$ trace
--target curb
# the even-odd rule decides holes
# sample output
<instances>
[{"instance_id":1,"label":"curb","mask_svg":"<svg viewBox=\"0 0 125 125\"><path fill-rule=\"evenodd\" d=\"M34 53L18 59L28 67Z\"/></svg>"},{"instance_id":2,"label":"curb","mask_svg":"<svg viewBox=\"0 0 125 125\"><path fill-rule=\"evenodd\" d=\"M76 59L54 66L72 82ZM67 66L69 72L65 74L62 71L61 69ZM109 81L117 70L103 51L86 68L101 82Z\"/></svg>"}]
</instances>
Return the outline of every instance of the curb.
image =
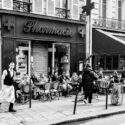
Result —
<instances>
[{"instance_id":1,"label":"curb","mask_svg":"<svg viewBox=\"0 0 125 125\"><path fill-rule=\"evenodd\" d=\"M71 120L68 120L56 123L50 125L62 125L70 123L72 123L81 121L85 121L83 122L90 120L98 118L101 118L110 116L120 114L124 114L125 112L125 110L121 111L120 111L108 113L101 114L93 116L89 116L84 118L79 118Z\"/></svg>"}]
</instances>

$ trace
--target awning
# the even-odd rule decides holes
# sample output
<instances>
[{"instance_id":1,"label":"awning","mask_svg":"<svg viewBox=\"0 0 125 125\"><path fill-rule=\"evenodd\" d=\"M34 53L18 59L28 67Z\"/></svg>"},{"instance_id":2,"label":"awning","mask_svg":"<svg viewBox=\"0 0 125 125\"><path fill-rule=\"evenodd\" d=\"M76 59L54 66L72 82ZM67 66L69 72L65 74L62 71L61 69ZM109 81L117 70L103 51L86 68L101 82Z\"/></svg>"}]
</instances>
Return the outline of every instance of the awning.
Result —
<instances>
[{"instance_id":1,"label":"awning","mask_svg":"<svg viewBox=\"0 0 125 125\"><path fill-rule=\"evenodd\" d=\"M93 32L92 37L92 52L94 56L94 54L105 55L103 54L110 55L114 55L118 54L125 55L125 41L121 39L120 39L117 37L108 32L98 29L93 29L92 34Z\"/></svg>"}]
</instances>

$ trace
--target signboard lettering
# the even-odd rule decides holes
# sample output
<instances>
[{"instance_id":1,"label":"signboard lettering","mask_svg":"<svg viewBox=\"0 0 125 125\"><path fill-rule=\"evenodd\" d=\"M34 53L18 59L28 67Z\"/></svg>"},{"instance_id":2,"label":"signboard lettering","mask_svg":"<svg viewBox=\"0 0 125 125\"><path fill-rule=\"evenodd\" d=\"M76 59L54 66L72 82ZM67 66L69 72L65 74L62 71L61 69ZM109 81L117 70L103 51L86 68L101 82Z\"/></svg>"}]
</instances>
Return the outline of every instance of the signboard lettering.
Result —
<instances>
[{"instance_id":1,"label":"signboard lettering","mask_svg":"<svg viewBox=\"0 0 125 125\"><path fill-rule=\"evenodd\" d=\"M70 29L68 28L63 29L65 30L62 29L54 28L40 25L38 22L29 20L29 21L26 22L23 29L25 31L23 32L30 33L28 32L43 34L47 34L61 36L71 37L72 35L72 33Z\"/></svg>"}]
</instances>

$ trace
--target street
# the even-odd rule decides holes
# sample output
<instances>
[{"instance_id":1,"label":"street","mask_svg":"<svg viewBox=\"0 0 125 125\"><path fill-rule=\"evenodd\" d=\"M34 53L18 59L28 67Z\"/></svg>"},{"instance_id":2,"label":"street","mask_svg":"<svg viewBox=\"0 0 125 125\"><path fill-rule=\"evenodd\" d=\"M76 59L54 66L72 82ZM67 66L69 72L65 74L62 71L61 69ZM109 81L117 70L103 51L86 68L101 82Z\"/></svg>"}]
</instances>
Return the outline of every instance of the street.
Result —
<instances>
[{"instance_id":1,"label":"street","mask_svg":"<svg viewBox=\"0 0 125 125\"><path fill-rule=\"evenodd\" d=\"M103 118L99 118L97 119L84 122L80 122L68 124L69 125L125 125L125 114L120 114L122 115L116 115Z\"/></svg>"},{"instance_id":2,"label":"street","mask_svg":"<svg viewBox=\"0 0 125 125\"><path fill-rule=\"evenodd\" d=\"M125 114L125 100L122 106L114 106L110 105L110 101L108 101L109 103L107 111L105 108L105 95L99 95L98 98L96 97L93 98L93 105L87 105L82 102L78 102L77 104L76 113L74 116L73 112L74 102L75 96L71 95L73 96L67 97L60 97L59 100L56 98L50 102L51 101L42 102L38 100L32 100L32 106L33 107L29 108L29 103L23 105L21 104L17 104L16 103L15 108L17 111L16 113L9 113L8 110L8 103L2 104L0 111L0 125L44 125L48 125L57 123L61 123L65 124L70 123L70 122L67 121L71 121L71 123L70 125L79 125L83 124L91 125L95 125L92 122L96 121L96 120L90 120L89 119L93 118L97 118L103 114L106 115L110 114L124 112ZM111 122L110 125L122 125L125 121L124 122L125 115L122 115L124 116L119 118L121 122L115 122L115 121L111 119L111 121L113 121L116 123L121 123L119 124L115 124ZM79 119L83 119L81 120L87 119L89 120L90 121L73 123L72 122L75 120L79 121ZM102 125L102 119L100 117L97 121L101 121L97 124L96 122L95 124L97 125ZM105 119L104 117L103 122ZM116 120L116 115L115 118Z\"/></svg>"}]
</instances>

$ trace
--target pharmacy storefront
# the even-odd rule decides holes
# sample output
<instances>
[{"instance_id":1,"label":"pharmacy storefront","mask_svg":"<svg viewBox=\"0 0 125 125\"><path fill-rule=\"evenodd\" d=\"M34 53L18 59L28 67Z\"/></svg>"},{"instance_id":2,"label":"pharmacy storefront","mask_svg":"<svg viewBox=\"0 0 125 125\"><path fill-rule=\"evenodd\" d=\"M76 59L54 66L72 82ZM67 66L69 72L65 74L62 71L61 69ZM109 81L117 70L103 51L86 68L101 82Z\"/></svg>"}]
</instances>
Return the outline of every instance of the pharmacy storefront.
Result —
<instances>
[{"instance_id":1,"label":"pharmacy storefront","mask_svg":"<svg viewBox=\"0 0 125 125\"><path fill-rule=\"evenodd\" d=\"M60 74L63 70L70 74L73 72L77 72L81 70L82 70L79 65L79 61L80 63L85 57L85 23L83 22L68 20L63 19L59 19L52 17L41 16L30 14L23 14L16 12L12 13L14 14L5 13L1 14L1 50L2 54L1 59L1 63L2 71L6 68L7 68L10 61L14 61L16 65L15 69L16 71L21 73L22 74L29 74L29 72L39 73L39 74L43 73L46 75L53 74L57 70Z\"/></svg>"}]
</instances>

